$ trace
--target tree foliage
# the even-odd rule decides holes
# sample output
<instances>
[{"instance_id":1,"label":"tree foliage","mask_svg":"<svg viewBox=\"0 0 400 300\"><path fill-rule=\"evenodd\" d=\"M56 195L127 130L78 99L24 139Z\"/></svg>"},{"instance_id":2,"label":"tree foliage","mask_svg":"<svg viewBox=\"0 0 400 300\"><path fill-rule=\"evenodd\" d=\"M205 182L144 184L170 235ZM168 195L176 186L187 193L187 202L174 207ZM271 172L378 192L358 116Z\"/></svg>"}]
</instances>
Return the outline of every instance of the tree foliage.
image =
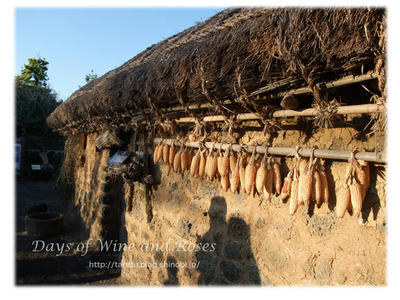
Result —
<instances>
[{"instance_id":1,"label":"tree foliage","mask_svg":"<svg viewBox=\"0 0 400 300\"><path fill-rule=\"evenodd\" d=\"M22 69L21 74L17 76L17 80L26 85L38 87L46 87L48 78L47 72L48 68L47 69L48 62L43 58L28 58L28 64L24 64L24 69Z\"/></svg>"},{"instance_id":2,"label":"tree foliage","mask_svg":"<svg viewBox=\"0 0 400 300\"><path fill-rule=\"evenodd\" d=\"M85 80L87 84L88 83L98 78L98 75L93 72L95 71L91 70L90 73L85 76Z\"/></svg>"},{"instance_id":3,"label":"tree foliage","mask_svg":"<svg viewBox=\"0 0 400 300\"><path fill-rule=\"evenodd\" d=\"M47 67L48 63L45 59L39 58L38 59L30 58L28 64L26 64L20 75L16 76L16 95L16 127L18 135L22 133L33 136L39 136L49 138L58 136L47 126L46 119L51 113L61 102L57 100L57 95L55 91L49 88L47 82L48 78L47 73Z\"/></svg>"}]
</instances>

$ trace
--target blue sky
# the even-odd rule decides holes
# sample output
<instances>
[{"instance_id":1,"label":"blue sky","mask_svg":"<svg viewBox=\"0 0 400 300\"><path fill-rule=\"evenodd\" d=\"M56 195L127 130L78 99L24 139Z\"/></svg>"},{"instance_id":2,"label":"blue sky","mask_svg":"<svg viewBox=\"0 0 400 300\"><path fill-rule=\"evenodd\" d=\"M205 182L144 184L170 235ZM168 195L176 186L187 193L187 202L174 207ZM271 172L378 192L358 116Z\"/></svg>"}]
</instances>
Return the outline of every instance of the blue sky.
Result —
<instances>
[{"instance_id":1,"label":"blue sky","mask_svg":"<svg viewBox=\"0 0 400 300\"><path fill-rule=\"evenodd\" d=\"M211 8L100 8L75 9L71 8L16 8L15 13L15 75L19 73L30 57L44 57L49 63L48 68L49 84L57 93L61 99L65 100L80 86L85 84L84 76L92 70L100 76L122 64L151 45L169 37L210 17L223 9L215 7Z\"/></svg>"}]
</instances>

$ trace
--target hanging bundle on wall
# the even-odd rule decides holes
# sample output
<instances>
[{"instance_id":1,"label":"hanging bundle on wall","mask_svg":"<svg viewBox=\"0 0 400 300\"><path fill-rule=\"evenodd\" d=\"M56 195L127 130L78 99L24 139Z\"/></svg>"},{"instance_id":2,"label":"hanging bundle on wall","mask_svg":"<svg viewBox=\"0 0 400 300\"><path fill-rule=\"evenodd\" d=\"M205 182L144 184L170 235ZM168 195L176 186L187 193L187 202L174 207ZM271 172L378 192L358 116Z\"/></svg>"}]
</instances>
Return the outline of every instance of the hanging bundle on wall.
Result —
<instances>
[{"instance_id":1,"label":"hanging bundle on wall","mask_svg":"<svg viewBox=\"0 0 400 300\"><path fill-rule=\"evenodd\" d=\"M193 142L187 142L187 138L179 141L179 150L176 152L176 141L171 142L163 139L155 148L153 156L155 164L161 160L168 166L167 175L172 167L175 173L184 173L188 170L192 176L212 180L217 179L223 191L230 191L235 194L240 187L241 192L253 196L257 194L263 199L271 200L274 195L281 203L289 197L289 215L294 215L300 205L304 205L306 212L310 209L312 203L319 207L324 203L329 204L330 195L327 175L325 169L325 162L319 157L314 157L317 150L319 156L327 150L309 149L301 149L302 154L309 155L308 160L300 155L300 147L296 146L292 166L283 181L279 163L275 156L269 153L274 152L272 147L264 146L264 150L254 143L250 152L245 153L245 145L219 144L218 151L215 151L216 143L197 142L194 147L198 147L197 153L193 153L188 146L193 147ZM362 209L362 205L367 193L370 182L369 163L364 160L355 160L355 151L351 153L344 183L340 187L337 193L336 215L341 219L347 209L359 218ZM368 153L356 153L364 158ZM233 150L233 146L235 146L236 155Z\"/></svg>"},{"instance_id":2,"label":"hanging bundle on wall","mask_svg":"<svg viewBox=\"0 0 400 300\"><path fill-rule=\"evenodd\" d=\"M354 217L359 218L362 210L362 206L369 186L370 177L369 170L369 165L367 162L363 161L358 162L355 158L353 150L346 172L346 176L343 184L339 189L337 198L336 213L339 218L342 218L347 210L351 211Z\"/></svg>"}]
</instances>

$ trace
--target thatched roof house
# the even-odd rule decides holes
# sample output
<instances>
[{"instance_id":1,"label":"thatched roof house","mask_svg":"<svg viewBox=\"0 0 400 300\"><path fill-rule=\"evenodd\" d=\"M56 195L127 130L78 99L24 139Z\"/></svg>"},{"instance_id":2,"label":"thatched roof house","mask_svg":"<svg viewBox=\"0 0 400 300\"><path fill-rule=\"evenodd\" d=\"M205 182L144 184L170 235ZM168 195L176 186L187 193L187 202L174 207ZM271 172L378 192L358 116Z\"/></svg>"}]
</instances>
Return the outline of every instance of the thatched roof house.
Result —
<instances>
[{"instance_id":1,"label":"thatched roof house","mask_svg":"<svg viewBox=\"0 0 400 300\"><path fill-rule=\"evenodd\" d=\"M66 135L72 132L84 132L101 131L106 124L113 125L124 124L140 111L148 118L162 123L170 118L165 114L165 109L180 104L202 103L205 99L215 106L222 113L227 111L219 105L226 99L240 99L249 95L261 87L265 87L261 94L265 96L260 103L270 105L280 92L301 87L310 87L318 103L322 96L315 87L315 83L337 79L349 75L358 75L373 72L380 78L378 87L381 99L385 97L384 92L385 17L383 9L310 9L288 8L231 8L223 11L211 18L178 34L150 47L130 60L120 67L91 82L77 91L53 112L48 119L48 125ZM235 112L247 111L243 105L236 105ZM170 117L177 117L175 112Z\"/></svg>"},{"instance_id":2,"label":"thatched roof house","mask_svg":"<svg viewBox=\"0 0 400 300\"><path fill-rule=\"evenodd\" d=\"M169 251L145 251L137 249L123 251L121 274L121 283L159 285L173 282L185 285L203 284L286 285L385 285L385 260L386 196L385 135L379 133L385 124L385 12L380 9L235 8L226 10L203 22L149 48L118 68L82 87L52 113L47 121L50 126L68 137L65 146L65 158L59 180L75 218L70 224L82 224L92 240L126 240L137 245L171 243ZM152 262L161 263L166 261L184 262L172 279L169 267L130 267L132 263ZM199 245L216 245L215 250L197 249ZM180 250L179 245L189 245L194 251Z\"/></svg>"}]
</instances>

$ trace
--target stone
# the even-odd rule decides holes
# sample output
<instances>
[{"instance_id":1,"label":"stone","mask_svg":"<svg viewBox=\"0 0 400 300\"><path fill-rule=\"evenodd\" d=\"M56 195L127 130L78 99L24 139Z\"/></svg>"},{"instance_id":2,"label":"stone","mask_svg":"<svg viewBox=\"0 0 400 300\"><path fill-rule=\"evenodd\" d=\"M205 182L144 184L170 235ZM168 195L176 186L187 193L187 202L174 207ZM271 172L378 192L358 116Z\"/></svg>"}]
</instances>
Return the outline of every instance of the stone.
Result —
<instances>
[{"instance_id":1,"label":"stone","mask_svg":"<svg viewBox=\"0 0 400 300\"><path fill-rule=\"evenodd\" d=\"M231 242L230 242L225 246L224 253L226 257L231 259L235 259L237 260L242 258L241 251L241 245L239 242L235 241Z\"/></svg>"},{"instance_id":2,"label":"stone","mask_svg":"<svg viewBox=\"0 0 400 300\"><path fill-rule=\"evenodd\" d=\"M321 284L327 284L330 282L331 272L332 268L333 258L329 257L321 256L316 259L316 261L314 269L315 275L314 275L316 280Z\"/></svg>"},{"instance_id":3,"label":"stone","mask_svg":"<svg viewBox=\"0 0 400 300\"><path fill-rule=\"evenodd\" d=\"M273 250L267 249L265 254L264 257L263 261L267 268L268 269L272 271L279 272L287 272L289 267L289 260L287 256L281 251L277 250Z\"/></svg>"},{"instance_id":4,"label":"stone","mask_svg":"<svg viewBox=\"0 0 400 300\"><path fill-rule=\"evenodd\" d=\"M206 181L208 180L203 180L200 185L200 192L203 197L211 198L219 195L219 190L216 184L212 182Z\"/></svg>"},{"instance_id":5,"label":"stone","mask_svg":"<svg viewBox=\"0 0 400 300\"><path fill-rule=\"evenodd\" d=\"M179 186L178 185L178 184L179 183L175 182L171 185L170 192L172 193L177 191Z\"/></svg>"},{"instance_id":6,"label":"stone","mask_svg":"<svg viewBox=\"0 0 400 300\"><path fill-rule=\"evenodd\" d=\"M192 222L185 218L181 218L178 223L178 227L177 230L178 235L184 238L193 237L195 237L195 234L194 234L196 231Z\"/></svg>"},{"instance_id":7,"label":"stone","mask_svg":"<svg viewBox=\"0 0 400 300\"><path fill-rule=\"evenodd\" d=\"M165 207L168 212L175 213L179 211L180 210L181 202L181 197L178 195L173 195L171 199L167 202L166 201Z\"/></svg>"},{"instance_id":8,"label":"stone","mask_svg":"<svg viewBox=\"0 0 400 300\"><path fill-rule=\"evenodd\" d=\"M334 215L331 212L330 214L324 215L313 215L310 219L308 226L310 230L311 234L315 235L324 236L330 232L336 227L336 223Z\"/></svg>"},{"instance_id":9,"label":"stone","mask_svg":"<svg viewBox=\"0 0 400 300\"><path fill-rule=\"evenodd\" d=\"M258 218L256 224L256 228L259 229L263 228L266 224L266 222L264 218Z\"/></svg>"}]
</instances>

